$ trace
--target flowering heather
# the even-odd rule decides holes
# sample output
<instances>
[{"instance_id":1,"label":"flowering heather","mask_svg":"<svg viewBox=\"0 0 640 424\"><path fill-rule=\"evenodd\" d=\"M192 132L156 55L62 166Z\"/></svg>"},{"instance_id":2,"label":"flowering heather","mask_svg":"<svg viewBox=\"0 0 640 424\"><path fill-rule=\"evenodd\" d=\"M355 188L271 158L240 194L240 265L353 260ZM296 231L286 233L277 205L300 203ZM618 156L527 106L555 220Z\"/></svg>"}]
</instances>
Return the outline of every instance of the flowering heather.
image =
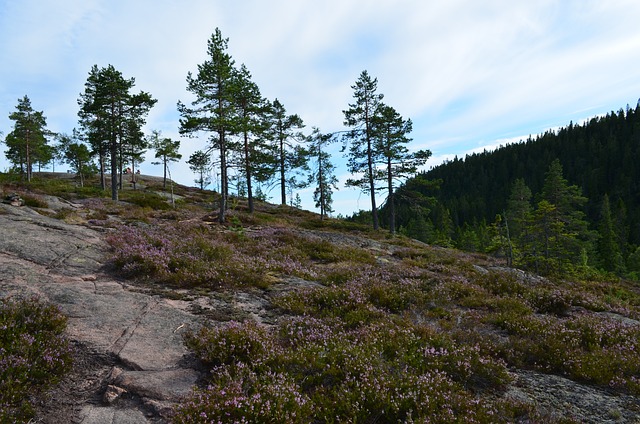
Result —
<instances>
[{"instance_id":1,"label":"flowering heather","mask_svg":"<svg viewBox=\"0 0 640 424\"><path fill-rule=\"evenodd\" d=\"M339 321L299 316L283 320L272 330L261 329L254 323L228 323L225 327L206 329L188 338L188 343L205 362L212 365L212 377L207 388L198 391L177 410L175 422L281 422L285 423L332 422L405 422L429 420L433 422L500 422L495 405L479 402L472 393L485 387L500 388L510 380L504 364L482 355L477 347L460 346L443 336L426 329L384 320L352 329L342 326Z\"/></svg>"},{"instance_id":2,"label":"flowering heather","mask_svg":"<svg viewBox=\"0 0 640 424\"><path fill-rule=\"evenodd\" d=\"M297 234L285 228L265 228L242 234L218 231L201 224L181 223L174 225L122 226L106 238L113 250L114 263L127 275L144 277L185 287L199 286L213 288L240 286L268 286L271 276L278 274L293 275L303 278L316 279L322 271L319 264L333 263L344 261L367 263L373 262L372 256L363 250L334 247L321 239Z\"/></svg>"},{"instance_id":3,"label":"flowering heather","mask_svg":"<svg viewBox=\"0 0 640 424\"><path fill-rule=\"evenodd\" d=\"M33 413L30 398L56 382L71 367L71 346L62 334L66 325L66 319L55 307L42 305L37 299L15 301L10 299L1 299L0 304L0 422L28 422Z\"/></svg>"},{"instance_id":4,"label":"flowering heather","mask_svg":"<svg viewBox=\"0 0 640 424\"><path fill-rule=\"evenodd\" d=\"M466 258L447 251L401 247L381 258L331 235L282 227L252 227L236 231L189 222L168 224L123 226L109 235L115 264L127 274L183 287L226 288L246 286L266 288L281 275L294 276L321 284L274 294L269 300L284 314L274 326L233 322L205 329L186 338L187 345L212 370L208 386L197 390L176 412L175 423L238 422L328 423L349 422L464 422L493 423L525 421L555 422L541 417L535 407L500 398L511 379L507 366L558 374L625 393L640 394L638 342L638 298L635 292L592 281L553 281L500 270L491 273L472 265L477 258Z\"/></svg>"},{"instance_id":5,"label":"flowering heather","mask_svg":"<svg viewBox=\"0 0 640 424\"><path fill-rule=\"evenodd\" d=\"M509 343L502 346L501 352L507 362L516 366L534 368L543 371L563 374L573 379L587 381L636 394L640 394L640 385L637 377L640 373L640 325L630 325L610 318L585 314L561 320L554 319L547 315L534 315L516 316L508 314L498 314L493 318L496 325L507 331L510 337Z\"/></svg>"}]
</instances>

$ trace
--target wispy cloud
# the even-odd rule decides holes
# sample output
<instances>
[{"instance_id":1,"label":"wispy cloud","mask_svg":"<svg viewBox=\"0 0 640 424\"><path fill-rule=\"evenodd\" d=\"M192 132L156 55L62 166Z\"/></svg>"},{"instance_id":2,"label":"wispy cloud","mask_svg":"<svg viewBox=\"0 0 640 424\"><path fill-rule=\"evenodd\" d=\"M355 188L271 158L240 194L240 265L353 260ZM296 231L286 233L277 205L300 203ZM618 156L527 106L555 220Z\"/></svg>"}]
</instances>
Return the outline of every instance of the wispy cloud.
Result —
<instances>
[{"instance_id":1,"label":"wispy cloud","mask_svg":"<svg viewBox=\"0 0 640 424\"><path fill-rule=\"evenodd\" d=\"M104 0L16 1L0 0L0 131L8 133L11 123L7 118L22 95L29 95L35 108L44 111L52 131L70 132L77 123L77 99L92 65L105 66L111 63L127 77L136 77L136 89L150 92L159 101L147 120L149 128L162 130L166 136L178 138L177 100L187 100L185 76L206 59L206 42L217 26L229 40L229 51L238 64L245 63L265 97L280 99L290 113L301 114L309 129L315 125L323 131L342 130L343 111L353 99L351 87L363 69L378 79L378 86L388 103L414 122L414 148L431 148L435 158L462 155L481 146L495 145L500 140L536 133L634 103L640 95L640 4L632 0L615 1L543 0L533 2L454 0L376 0L363 4L354 0L295 1L151 0ZM352 190L342 190L335 195L336 210L345 213L368 206L364 197L359 205L349 206L355 195ZM188 185L194 180L186 164L175 165L174 177ZM204 146L206 140L183 139L183 157ZM145 163L142 171L156 172L153 166ZM313 207L311 199L304 199L306 207ZM0 168L6 168L6 161L0 160Z\"/></svg>"}]
</instances>

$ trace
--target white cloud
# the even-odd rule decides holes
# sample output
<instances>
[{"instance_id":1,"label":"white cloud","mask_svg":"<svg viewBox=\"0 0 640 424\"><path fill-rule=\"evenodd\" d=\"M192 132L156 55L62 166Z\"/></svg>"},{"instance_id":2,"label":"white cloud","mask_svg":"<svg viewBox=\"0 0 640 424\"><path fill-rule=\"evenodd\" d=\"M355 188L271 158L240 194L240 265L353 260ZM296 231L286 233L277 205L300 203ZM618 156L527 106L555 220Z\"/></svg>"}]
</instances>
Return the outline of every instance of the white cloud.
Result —
<instances>
[{"instance_id":1,"label":"white cloud","mask_svg":"<svg viewBox=\"0 0 640 424\"><path fill-rule=\"evenodd\" d=\"M11 123L7 118L20 98L27 93L36 109L45 111L51 130L69 132L77 123L77 99L92 65L112 64L127 77L136 77L136 89L150 92L159 101L147 120L149 129L161 129L166 136L178 138L178 117L175 107L177 100L187 100L185 76L206 59L207 41L217 26L229 40L229 51L238 64L245 63L265 96L280 99L290 113L301 114L309 130L315 125L323 131L342 130L343 112L352 100L352 86L363 69L378 79L378 86L388 103L414 122L414 148L431 148L435 158L462 155L478 146L493 145L497 140L542 132L549 128L635 103L640 94L640 4L632 0L609 2L590 0L516 2L504 0L477 1L473 0L371 0L366 6L354 0L298 1L150 0L24 0L19 2L0 0L0 131L9 132ZM342 190L336 196L335 210L344 213L367 207L367 198ZM174 177L190 185L194 179L184 162L174 167ZM195 150L204 146L203 140L182 139L184 161ZM146 163L143 168L152 172L156 167Z\"/></svg>"}]
</instances>

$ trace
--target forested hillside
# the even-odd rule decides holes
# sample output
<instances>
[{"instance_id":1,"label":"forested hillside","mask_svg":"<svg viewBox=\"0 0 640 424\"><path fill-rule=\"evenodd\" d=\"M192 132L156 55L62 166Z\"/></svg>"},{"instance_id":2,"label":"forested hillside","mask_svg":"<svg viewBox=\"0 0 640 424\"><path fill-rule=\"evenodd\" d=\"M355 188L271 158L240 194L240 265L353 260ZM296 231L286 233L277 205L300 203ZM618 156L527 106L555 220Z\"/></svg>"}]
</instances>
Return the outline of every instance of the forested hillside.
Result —
<instances>
[{"instance_id":1,"label":"forested hillside","mask_svg":"<svg viewBox=\"0 0 640 424\"><path fill-rule=\"evenodd\" d=\"M573 195L585 197L573 205L573 212L583 212L589 230L583 234L571 234L583 240L580 250L581 259L573 258L574 263L584 262L604 268L601 251L603 225L609 224L624 263L613 268L637 271L633 262L636 248L640 243L640 198L638 188L640 177L640 105L634 109L628 107L578 125L572 123L556 131L550 131L522 142L501 147L494 151L470 155L463 159L456 158L432 169L407 182L398 192L406 194L398 196L398 224L403 232L428 242L447 243L473 250L503 250L517 248L536 251L532 233L544 223L540 203L545 197L544 192L553 161L559 161L560 167L555 169L565 181L565 189L575 185ZM515 190L525 188L524 206L528 215L522 217L526 237L518 233L514 200ZM603 223L603 210L608 208L610 223ZM570 226L570 219L565 217L559 224ZM608 195L609 205L603 209L603 199ZM512 234L508 234L510 214L512 219ZM521 235L528 240L516 240ZM520 251L521 256L526 256L526 252Z\"/></svg>"}]
</instances>

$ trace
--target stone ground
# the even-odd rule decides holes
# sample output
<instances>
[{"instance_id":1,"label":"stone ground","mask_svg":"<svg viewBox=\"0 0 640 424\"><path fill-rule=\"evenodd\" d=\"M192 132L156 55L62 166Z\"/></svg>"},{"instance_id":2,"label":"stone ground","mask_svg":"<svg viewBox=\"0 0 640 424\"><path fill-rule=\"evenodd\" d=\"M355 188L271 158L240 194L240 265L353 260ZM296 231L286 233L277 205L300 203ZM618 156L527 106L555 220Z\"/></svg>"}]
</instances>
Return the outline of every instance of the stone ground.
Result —
<instances>
[{"instance_id":1,"label":"stone ground","mask_svg":"<svg viewBox=\"0 0 640 424\"><path fill-rule=\"evenodd\" d=\"M68 334L76 349L74 370L56 387L39 401L37 423L115 424L163 423L168 421L171 407L180 401L205 375L183 344L184 332L197 329L207 319L218 321L248 317L270 324L275 319L268 307L268 295L264 293L225 293L208 296L180 293L170 296L117 279L105 266L106 246L101 232L79 225L71 225L43 215L30 208L0 204L0 296L37 296L58 306L68 318ZM506 395L539 406L551 416L570 417L584 423L640 423L640 403L638 398L621 396L555 376L519 370L516 381ZM293 278L273 287L275 291L312 283ZM72 203L53 198L47 200L51 209L76 207ZM384 253L383 246L371 245L372 249ZM347 237L341 243L362 243Z\"/></svg>"},{"instance_id":2,"label":"stone ground","mask_svg":"<svg viewBox=\"0 0 640 424\"><path fill-rule=\"evenodd\" d=\"M72 225L42 215L27 207L14 207L2 204L0 208L0 293L3 297L35 295L58 306L68 318L68 335L75 345L77 359L72 373L40 403L38 422L53 423L68 422L88 424L164 422L171 406L190 391L203 375L184 347L182 338L185 332L198 327L202 317L157 295L141 293L109 274L104 268L106 246L100 233L82 226Z\"/></svg>"}]
</instances>

